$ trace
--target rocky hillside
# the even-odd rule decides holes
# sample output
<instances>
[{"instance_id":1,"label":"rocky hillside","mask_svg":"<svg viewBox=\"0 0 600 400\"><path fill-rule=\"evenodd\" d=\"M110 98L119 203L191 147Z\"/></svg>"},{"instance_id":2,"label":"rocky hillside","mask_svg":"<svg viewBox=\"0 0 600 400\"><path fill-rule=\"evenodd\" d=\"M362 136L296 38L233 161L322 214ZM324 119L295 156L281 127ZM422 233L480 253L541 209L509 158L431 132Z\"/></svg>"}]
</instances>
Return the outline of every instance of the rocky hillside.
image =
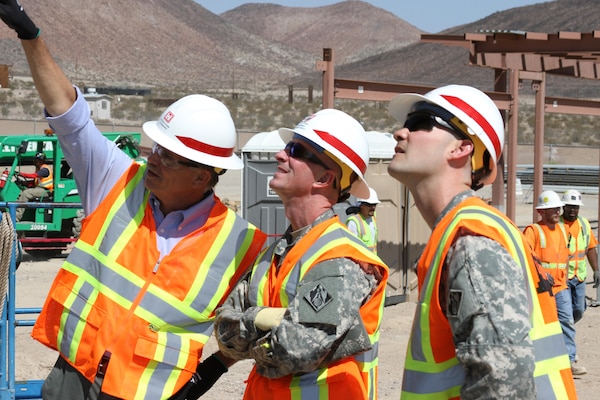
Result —
<instances>
[{"instance_id":1,"label":"rocky hillside","mask_svg":"<svg viewBox=\"0 0 600 400\"><path fill-rule=\"evenodd\" d=\"M336 76L345 78L434 85L450 82L473 84L484 89L491 88L492 70L465 67L468 55L465 49L419 42L419 30L391 13L359 0L343 1L330 6L311 8L286 7L269 4L247 4L220 15L213 14L192 0L47 0L43 2L23 0L24 6L42 29L52 51L73 80L91 85L112 84L164 87L175 90L201 90L221 88L258 92L269 87L285 87L289 84L320 86L320 73L315 71L315 61L321 59L324 46L334 48L336 56ZM442 33L459 34L484 30L514 30L542 32L575 31L589 32L600 27L600 15L597 11L598 0L558 0L494 13L478 21L453 28ZM0 63L10 64L12 75L29 74L14 32L0 26ZM581 94L596 91L593 83L589 90L577 80L570 79L559 85Z\"/></svg>"},{"instance_id":2,"label":"rocky hillside","mask_svg":"<svg viewBox=\"0 0 600 400\"><path fill-rule=\"evenodd\" d=\"M474 67L464 68L468 61L468 49L456 47L448 47L440 44L419 42L403 48L379 54L359 62L349 63L336 68L336 76L341 78L429 85L434 86L452 82L474 85L485 90L493 90L494 70ZM528 6L520 7L494 13L485 18L441 32L440 34L462 35L469 32L514 30L521 31L556 33L560 31L589 32L600 29L600 16L597 0L558 0ZM588 80L548 76L547 95L552 96L585 97L585 98L600 97L600 82Z\"/></svg>"},{"instance_id":3,"label":"rocky hillside","mask_svg":"<svg viewBox=\"0 0 600 400\"><path fill-rule=\"evenodd\" d=\"M377 81L437 85L449 82L471 84L488 91L492 87L493 70L465 67L469 56L466 49L419 42L420 30L390 13L359 0L342 1L334 5L312 8L250 3L216 16L192 0L48 0L44 1L22 0L23 5L39 25L52 51L73 81L89 85L134 85L169 90L175 93L216 89L259 94L270 88L286 89L288 85L321 87L321 74L315 70L315 62L321 59L324 46L334 48L336 57L336 77ZM459 34L484 30L514 30L538 32L578 31L589 32L600 26L597 0L557 0L494 13L485 18L440 33ZM27 75L28 71L20 46L13 32L0 26L0 63L10 64L12 75ZM547 94L587 97L599 92L597 82L550 77Z\"/></svg>"},{"instance_id":4,"label":"rocky hillside","mask_svg":"<svg viewBox=\"0 0 600 400\"><path fill-rule=\"evenodd\" d=\"M74 81L95 85L106 84L159 86L191 90L210 88L236 87L244 89L284 84L292 78L315 70L315 61L322 58L322 47L339 48L345 58L354 60L418 40L420 31L388 12L360 1L346 1L336 5L311 9L268 6L266 11L258 4L245 7L248 21L263 28L247 30L248 24L242 23L239 10L231 11L230 17L215 15L191 0L49 0L42 2L23 0L23 4L29 14L41 28L52 52ZM12 75L29 74L15 33L2 25L0 29L0 63L11 64ZM386 37L393 45L380 45ZM344 27L334 21L345 21ZM365 25L361 20L374 22ZM376 29L378 20L381 26Z\"/></svg>"},{"instance_id":5,"label":"rocky hillside","mask_svg":"<svg viewBox=\"0 0 600 400\"><path fill-rule=\"evenodd\" d=\"M351 0L324 7L303 8L287 7L271 4L245 4L220 15L226 20L253 34L320 57L323 48L335 48L335 61L340 64L363 59L384 52L402 48L419 40L422 32L417 28L389 12L382 10L362 1Z\"/></svg>"}]
</instances>

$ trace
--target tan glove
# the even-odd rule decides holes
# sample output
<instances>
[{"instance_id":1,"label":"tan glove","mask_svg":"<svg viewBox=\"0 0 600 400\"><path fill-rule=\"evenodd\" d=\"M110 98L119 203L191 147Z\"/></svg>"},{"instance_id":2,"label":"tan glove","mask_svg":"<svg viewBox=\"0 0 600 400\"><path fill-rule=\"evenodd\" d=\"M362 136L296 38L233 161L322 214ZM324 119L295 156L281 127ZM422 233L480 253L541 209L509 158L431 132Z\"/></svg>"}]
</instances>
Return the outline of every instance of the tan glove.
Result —
<instances>
[{"instance_id":1,"label":"tan glove","mask_svg":"<svg viewBox=\"0 0 600 400\"><path fill-rule=\"evenodd\" d=\"M288 308L266 307L258 312L255 318L254 323L257 328L264 331L268 331L272 328L278 326L281 322Z\"/></svg>"}]
</instances>

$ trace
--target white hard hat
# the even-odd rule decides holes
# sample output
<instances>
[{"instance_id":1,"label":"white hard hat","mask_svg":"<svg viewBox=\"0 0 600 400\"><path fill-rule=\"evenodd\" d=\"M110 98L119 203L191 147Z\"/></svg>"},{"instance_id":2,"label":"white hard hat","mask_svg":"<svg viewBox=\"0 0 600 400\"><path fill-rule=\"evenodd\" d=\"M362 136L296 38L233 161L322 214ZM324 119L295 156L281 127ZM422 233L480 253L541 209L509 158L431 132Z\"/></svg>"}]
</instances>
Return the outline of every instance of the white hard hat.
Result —
<instances>
[{"instance_id":1,"label":"white hard hat","mask_svg":"<svg viewBox=\"0 0 600 400\"><path fill-rule=\"evenodd\" d=\"M375 190L371 188L369 188L369 192L370 194L368 198L357 198L357 202L360 206L360 203L377 204L381 203L380 202L378 198L377 194Z\"/></svg>"},{"instance_id":2,"label":"white hard hat","mask_svg":"<svg viewBox=\"0 0 600 400\"><path fill-rule=\"evenodd\" d=\"M228 110L224 104L213 98L203 95L195 94L183 97L172 104L163 112L158 121L151 121L143 123L143 129L147 136L159 145L180 156L195 162L222 169L243 169L243 162L234 152L237 139L237 134L234 123Z\"/></svg>"},{"instance_id":3,"label":"white hard hat","mask_svg":"<svg viewBox=\"0 0 600 400\"><path fill-rule=\"evenodd\" d=\"M281 128L278 132L285 143L289 142L296 134L325 150L328 154L342 169L341 189L344 191L350 188L349 193L360 198L369 198L369 188L363 179L369 162L369 148L366 134L361 124L348 114L336 109L324 109L306 118L293 129ZM358 178L350 185L350 178L353 171Z\"/></svg>"},{"instance_id":4,"label":"white hard hat","mask_svg":"<svg viewBox=\"0 0 600 400\"><path fill-rule=\"evenodd\" d=\"M545 209L561 207L564 205L557 193L551 190L547 190L542 192L538 197L538 202L536 208L537 210L541 209Z\"/></svg>"},{"instance_id":5,"label":"white hard hat","mask_svg":"<svg viewBox=\"0 0 600 400\"><path fill-rule=\"evenodd\" d=\"M433 90L423 95L412 93L398 95L391 100L389 107L389 114L403 124L411 113L419 110L420 105L433 105L449 114L445 117L444 115L438 115L451 125L471 138L474 144L475 149L472 160L472 168L474 173L481 172L483 176L478 176L477 181L472 185L492 183L496 175L496 164L502 152L504 143L504 124L501 114L491 98L483 92L471 86L457 85L448 85Z\"/></svg>"},{"instance_id":6,"label":"white hard hat","mask_svg":"<svg viewBox=\"0 0 600 400\"><path fill-rule=\"evenodd\" d=\"M562 196L562 202L566 205L572 205L583 206L582 197L581 193L576 190L571 189L564 192Z\"/></svg>"}]
</instances>

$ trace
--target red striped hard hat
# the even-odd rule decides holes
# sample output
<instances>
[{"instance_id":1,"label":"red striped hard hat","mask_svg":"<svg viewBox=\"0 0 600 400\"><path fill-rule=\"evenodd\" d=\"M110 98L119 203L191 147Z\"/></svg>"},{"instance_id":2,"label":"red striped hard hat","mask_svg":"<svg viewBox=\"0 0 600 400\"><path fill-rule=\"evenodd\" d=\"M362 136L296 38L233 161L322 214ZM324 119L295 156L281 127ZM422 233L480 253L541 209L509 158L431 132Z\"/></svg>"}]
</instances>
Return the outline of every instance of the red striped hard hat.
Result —
<instances>
[{"instance_id":1,"label":"red striped hard hat","mask_svg":"<svg viewBox=\"0 0 600 400\"><path fill-rule=\"evenodd\" d=\"M183 97L172 104L163 112L158 121L150 121L143 124L143 129L147 136L159 145L180 156L195 162L222 169L243 169L243 162L234 152L237 140L237 133L231 116L226 106L216 99L201 94L194 94Z\"/></svg>"},{"instance_id":2,"label":"red striped hard hat","mask_svg":"<svg viewBox=\"0 0 600 400\"><path fill-rule=\"evenodd\" d=\"M289 142L296 134L325 150L328 154L342 168L342 178L340 184L342 192L349 189L349 193L359 198L368 198L370 193L364 178L369 161L369 148L366 134L361 124L351 116L339 110L333 109L324 109L306 118L293 129L281 128L278 132L285 143ZM352 172L358 177L352 183L351 178Z\"/></svg>"},{"instance_id":3,"label":"red striped hard hat","mask_svg":"<svg viewBox=\"0 0 600 400\"><path fill-rule=\"evenodd\" d=\"M481 178L482 183L491 183L496 177L496 164L502 152L504 144L504 124L501 114L491 98L483 92L471 86L457 85L448 85L433 90L423 95L411 93L401 94L392 99L389 106L389 114L403 124L409 114L417 109L420 103L428 103L440 107L454 116L456 120L452 124L470 137L474 143L475 149L472 160L473 172L485 169L486 175ZM487 157L485 149L489 155Z\"/></svg>"}]
</instances>

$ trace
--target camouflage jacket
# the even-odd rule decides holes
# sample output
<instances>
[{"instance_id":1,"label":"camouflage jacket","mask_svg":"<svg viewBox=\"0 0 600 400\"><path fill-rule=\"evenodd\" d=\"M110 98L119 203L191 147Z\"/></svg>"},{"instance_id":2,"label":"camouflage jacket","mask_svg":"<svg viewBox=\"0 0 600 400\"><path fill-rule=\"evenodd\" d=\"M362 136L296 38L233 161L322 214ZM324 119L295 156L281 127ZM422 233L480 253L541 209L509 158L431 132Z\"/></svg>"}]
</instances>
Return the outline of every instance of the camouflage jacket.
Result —
<instances>
[{"instance_id":1,"label":"camouflage jacket","mask_svg":"<svg viewBox=\"0 0 600 400\"><path fill-rule=\"evenodd\" d=\"M335 313L330 313L323 323L315 323L312 317L309 322L303 321L303 315L313 315L314 311L307 301L301 301L301 296L297 296L291 301L280 325L268 332L258 330L254 324L254 319L261 308L250 302L248 294L249 275L239 283L223 305L217 311L215 322L215 334L220 349L226 356L237 360L251 358L255 359L258 373L269 378L276 378L291 374L306 373L317 369L327 362L339 347L349 346L354 354L366 350L371 346L367 339L365 343L346 343L346 337L349 331L362 323L359 309L377 284L373 276L364 272L356 262L346 258L335 258L316 264L311 270L311 275L319 275L318 271L325 269L329 272L321 275L331 279L334 274L337 285L328 287L328 293L336 304ZM334 216L333 211L329 210L314 221L312 225L292 233L289 228L285 235L271 246L276 246L275 253L283 259L289 251L308 231L311 227ZM264 353L268 347L268 354Z\"/></svg>"}]
</instances>

